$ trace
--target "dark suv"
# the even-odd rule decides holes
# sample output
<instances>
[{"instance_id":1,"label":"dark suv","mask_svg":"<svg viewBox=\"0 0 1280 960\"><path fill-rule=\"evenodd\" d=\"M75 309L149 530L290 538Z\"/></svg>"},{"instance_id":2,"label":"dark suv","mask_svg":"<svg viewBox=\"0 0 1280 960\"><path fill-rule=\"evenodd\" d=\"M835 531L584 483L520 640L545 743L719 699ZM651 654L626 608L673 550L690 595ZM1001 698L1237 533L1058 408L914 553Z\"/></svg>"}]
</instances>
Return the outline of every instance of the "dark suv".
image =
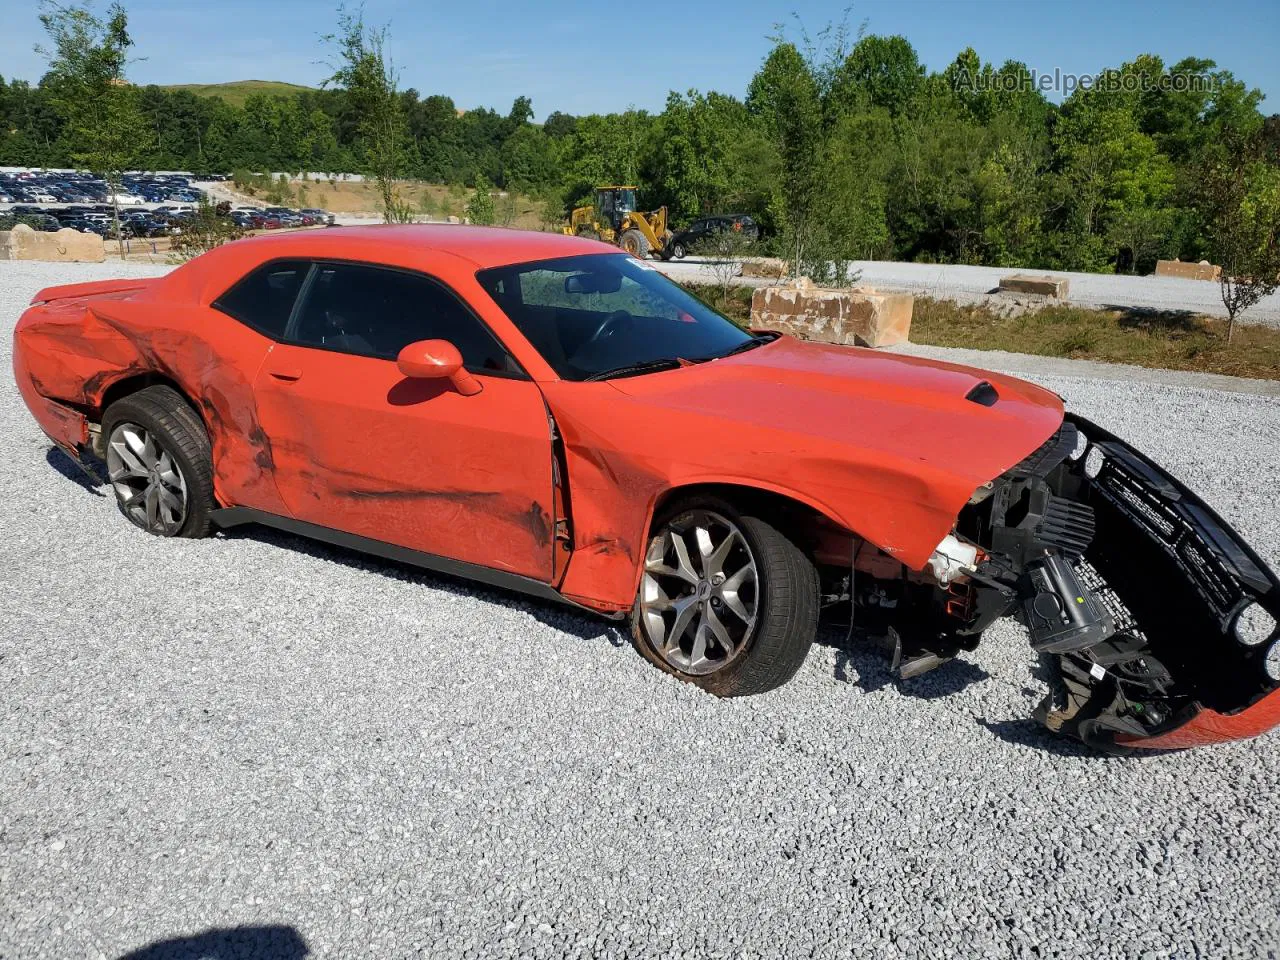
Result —
<instances>
[{"instance_id":1,"label":"dark suv","mask_svg":"<svg viewBox=\"0 0 1280 960\"><path fill-rule=\"evenodd\" d=\"M743 214L723 214L700 218L692 222L689 226L675 234L668 247L671 255L677 259L682 259L700 246L708 245L719 234L729 230L739 231L747 241L756 241L759 237L759 227L750 216Z\"/></svg>"}]
</instances>

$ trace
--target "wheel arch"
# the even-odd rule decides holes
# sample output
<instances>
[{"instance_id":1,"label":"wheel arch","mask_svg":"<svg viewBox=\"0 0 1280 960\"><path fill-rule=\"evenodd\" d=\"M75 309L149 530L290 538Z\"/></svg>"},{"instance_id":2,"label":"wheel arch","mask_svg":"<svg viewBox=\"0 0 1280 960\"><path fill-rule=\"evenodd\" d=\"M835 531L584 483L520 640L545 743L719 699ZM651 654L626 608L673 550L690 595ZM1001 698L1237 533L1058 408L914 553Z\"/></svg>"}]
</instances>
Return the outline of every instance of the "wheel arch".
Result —
<instances>
[{"instance_id":1,"label":"wheel arch","mask_svg":"<svg viewBox=\"0 0 1280 960\"><path fill-rule=\"evenodd\" d=\"M712 497L724 500L739 508L753 508L760 511L761 519L775 520L798 511L817 520L822 520L844 529L844 524L829 507L806 495L770 484L740 482L724 480L705 480L672 485L657 494L648 512L645 528L647 534L651 534L655 524L675 503L700 497ZM853 531L845 530L852 535L856 535Z\"/></svg>"},{"instance_id":2,"label":"wheel arch","mask_svg":"<svg viewBox=\"0 0 1280 960\"><path fill-rule=\"evenodd\" d=\"M642 573L648 545L654 526L673 506L702 496L724 500L742 512L754 514L788 535L811 561L819 564L845 566L850 562L853 545L866 538L845 524L832 509L808 495L773 484L719 477L701 477L668 483L651 492L642 510L613 515L607 527L602 527L598 516L586 531L575 531L576 545L558 589L575 602L609 613L631 610Z\"/></svg>"},{"instance_id":3,"label":"wheel arch","mask_svg":"<svg viewBox=\"0 0 1280 960\"><path fill-rule=\"evenodd\" d=\"M785 534L816 564L847 564L851 562L853 546L864 538L840 518L834 510L810 496L775 485L755 482L747 483L725 480L702 480L669 486L656 496L645 519L644 541L639 550L635 573L635 582L637 589L644 564L646 545L660 522L682 503L705 497L723 500L740 511L765 520Z\"/></svg>"},{"instance_id":4,"label":"wheel arch","mask_svg":"<svg viewBox=\"0 0 1280 960\"><path fill-rule=\"evenodd\" d=\"M172 378L164 374L152 371L137 373L129 373L111 382L100 392L92 409L93 417L100 424L110 406L116 402L152 386L166 386L178 394L194 412L204 426L207 434L212 438L210 428L201 406L182 385Z\"/></svg>"}]
</instances>

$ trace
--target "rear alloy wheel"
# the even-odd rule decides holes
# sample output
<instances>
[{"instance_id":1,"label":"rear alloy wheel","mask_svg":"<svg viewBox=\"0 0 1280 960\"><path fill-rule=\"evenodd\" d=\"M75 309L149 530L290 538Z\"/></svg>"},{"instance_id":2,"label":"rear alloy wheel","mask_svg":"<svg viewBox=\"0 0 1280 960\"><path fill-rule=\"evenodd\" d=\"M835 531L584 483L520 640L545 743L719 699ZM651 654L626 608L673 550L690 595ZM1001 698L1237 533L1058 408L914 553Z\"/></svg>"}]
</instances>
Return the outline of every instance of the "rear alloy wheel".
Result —
<instances>
[{"instance_id":1,"label":"rear alloy wheel","mask_svg":"<svg viewBox=\"0 0 1280 960\"><path fill-rule=\"evenodd\" d=\"M174 457L161 446L145 427L126 421L115 426L107 442L107 459L108 475L121 510L128 519L148 532L171 537L186 520L189 504L187 482Z\"/></svg>"},{"instance_id":2,"label":"rear alloy wheel","mask_svg":"<svg viewBox=\"0 0 1280 960\"><path fill-rule=\"evenodd\" d=\"M201 419L181 395L169 387L156 384L111 404L102 420L107 474L121 512L129 521L149 533L161 536L202 537L211 529L210 514L214 506L211 452L209 439Z\"/></svg>"},{"instance_id":3,"label":"rear alloy wheel","mask_svg":"<svg viewBox=\"0 0 1280 960\"><path fill-rule=\"evenodd\" d=\"M737 514L730 505L710 500L688 507L657 528L647 550L633 620L633 639L641 653L661 668L723 697L764 692L785 683L802 665L817 629L818 579L812 564L789 540L761 519Z\"/></svg>"},{"instance_id":4,"label":"rear alloy wheel","mask_svg":"<svg viewBox=\"0 0 1280 960\"><path fill-rule=\"evenodd\" d=\"M673 245L671 251L673 256L679 260L683 260L687 254L686 246L682 243L678 242Z\"/></svg>"}]
</instances>

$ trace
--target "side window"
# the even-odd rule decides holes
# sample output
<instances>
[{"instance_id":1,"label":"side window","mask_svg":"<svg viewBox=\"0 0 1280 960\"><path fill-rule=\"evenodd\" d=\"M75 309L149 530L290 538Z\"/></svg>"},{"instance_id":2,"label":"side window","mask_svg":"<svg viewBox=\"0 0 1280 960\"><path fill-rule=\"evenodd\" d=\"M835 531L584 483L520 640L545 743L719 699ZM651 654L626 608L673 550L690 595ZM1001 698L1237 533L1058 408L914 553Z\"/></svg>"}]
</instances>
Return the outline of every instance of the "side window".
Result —
<instances>
[{"instance_id":1,"label":"side window","mask_svg":"<svg viewBox=\"0 0 1280 960\"><path fill-rule=\"evenodd\" d=\"M289 339L298 344L394 361L403 347L418 340L444 339L453 343L461 353L466 367L473 372L519 372L519 367L489 331L443 286L421 275L366 265L319 263Z\"/></svg>"},{"instance_id":2,"label":"side window","mask_svg":"<svg viewBox=\"0 0 1280 960\"><path fill-rule=\"evenodd\" d=\"M212 307L267 336L282 340L300 288L310 266L307 261L276 261L262 266L248 274L212 303Z\"/></svg>"}]
</instances>

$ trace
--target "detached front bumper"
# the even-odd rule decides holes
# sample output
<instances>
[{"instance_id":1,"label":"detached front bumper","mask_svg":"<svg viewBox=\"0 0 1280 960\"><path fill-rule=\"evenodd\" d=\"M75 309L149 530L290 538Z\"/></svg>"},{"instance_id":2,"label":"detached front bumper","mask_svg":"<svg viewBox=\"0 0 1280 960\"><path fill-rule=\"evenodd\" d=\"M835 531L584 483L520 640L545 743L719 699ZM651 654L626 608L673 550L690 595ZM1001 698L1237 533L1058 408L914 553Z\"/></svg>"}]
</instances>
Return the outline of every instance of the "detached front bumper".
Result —
<instances>
[{"instance_id":1,"label":"detached front bumper","mask_svg":"<svg viewBox=\"0 0 1280 960\"><path fill-rule=\"evenodd\" d=\"M1095 720L1086 728L1092 740L1122 748L1182 748L1256 736L1280 723L1280 581L1242 537L1188 488L1124 441L1079 416L1066 417L1087 441L1064 466L1057 483L1062 494L1094 508L1097 532L1082 560L1093 581L1089 586L1109 609L1118 629L1146 640L1146 648L1171 675L1165 714L1154 723L1149 713L1142 724L1146 734ZM1098 703L1110 696L1109 683L1123 696L1127 680L1123 673L1094 668Z\"/></svg>"}]
</instances>

